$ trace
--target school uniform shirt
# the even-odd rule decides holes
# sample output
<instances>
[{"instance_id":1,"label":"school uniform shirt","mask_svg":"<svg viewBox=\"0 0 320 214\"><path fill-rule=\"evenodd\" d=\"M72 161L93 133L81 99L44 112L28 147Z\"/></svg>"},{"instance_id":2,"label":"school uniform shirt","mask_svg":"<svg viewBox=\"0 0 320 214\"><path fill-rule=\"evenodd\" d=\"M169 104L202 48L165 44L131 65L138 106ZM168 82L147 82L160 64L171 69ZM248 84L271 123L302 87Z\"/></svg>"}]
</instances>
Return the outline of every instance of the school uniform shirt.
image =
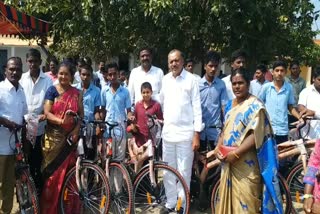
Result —
<instances>
[{"instance_id":1,"label":"school uniform shirt","mask_svg":"<svg viewBox=\"0 0 320 214\"><path fill-rule=\"evenodd\" d=\"M27 115L28 109L26 99L23 88L19 84L18 90L6 79L0 83L0 116L5 118L11 121L21 125L23 122L23 118L26 113ZM12 131L11 133L8 128L0 126L0 155L14 155L15 141Z\"/></svg>"}]
</instances>

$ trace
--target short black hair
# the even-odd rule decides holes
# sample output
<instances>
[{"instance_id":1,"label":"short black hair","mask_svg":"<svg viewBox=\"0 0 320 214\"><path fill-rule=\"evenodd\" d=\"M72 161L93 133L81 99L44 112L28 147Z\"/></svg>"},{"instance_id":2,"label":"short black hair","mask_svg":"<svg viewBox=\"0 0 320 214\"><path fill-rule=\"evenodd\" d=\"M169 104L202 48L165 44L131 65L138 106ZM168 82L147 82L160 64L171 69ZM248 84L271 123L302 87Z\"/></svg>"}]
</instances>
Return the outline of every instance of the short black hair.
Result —
<instances>
[{"instance_id":1,"label":"short black hair","mask_svg":"<svg viewBox=\"0 0 320 214\"><path fill-rule=\"evenodd\" d=\"M80 74L83 68L84 69L90 71L91 74L93 74L93 70L91 66L87 64L86 64L82 66L81 66L80 70Z\"/></svg>"},{"instance_id":2,"label":"short black hair","mask_svg":"<svg viewBox=\"0 0 320 214\"><path fill-rule=\"evenodd\" d=\"M216 62L220 63L221 57L219 53L215 51L208 51L205 57L204 64L208 64L210 62Z\"/></svg>"},{"instance_id":3,"label":"short black hair","mask_svg":"<svg viewBox=\"0 0 320 214\"><path fill-rule=\"evenodd\" d=\"M320 76L320 66L318 66L313 70L312 74L312 78L316 78Z\"/></svg>"},{"instance_id":4,"label":"short black hair","mask_svg":"<svg viewBox=\"0 0 320 214\"><path fill-rule=\"evenodd\" d=\"M141 89L141 93L143 89L150 89L152 92L152 85L148 82L144 82L143 84L142 82Z\"/></svg>"},{"instance_id":5,"label":"short black hair","mask_svg":"<svg viewBox=\"0 0 320 214\"><path fill-rule=\"evenodd\" d=\"M273 65L273 70L277 67L279 67L280 66L285 68L285 71L287 69L287 65L284 61L280 60L278 60L274 62Z\"/></svg>"},{"instance_id":6,"label":"short black hair","mask_svg":"<svg viewBox=\"0 0 320 214\"><path fill-rule=\"evenodd\" d=\"M41 59L41 55L40 51L34 48L32 48L28 50L26 54L26 57L27 59L32 56L38 58L40 61Z\"/></svg>"},{"instance_id":7,"label":"short black hair","mask_svg":"<svg viewBox=\"0 0 320 214\"><path fill-rule=\"evenodd\" d=\"M195 63L195 61L191 58L187 58L185 61L185 65L187 65L189 63Z\"/></svg>"},{"instance_id":8,"label":"short black hair","mask_svg":"<svg viewBox=\"0 0 320 214\"><path fill-rule=\"evenodd\" d=\"M149 52L151 56L153 56L153 52L152 48L148 47L143 47L139 49L138 56L140 56L140 53L145 50Z\"/></svg>"},{"instance_id":9,"label":"short black hair","mask_svg":"<svg viewBox=\"0 0 320 214\"><path fill-rule=\"evenodd\" d=\"M6 62L5 68L7 67L6 64L7 65L9 61L14 61L18 63L22 66L23 65L22 60L20 57L10 57L9 59L8 57L7 64Z\"/></svg>"},{"instance_id":10,"label":"short black hair","mask_svg":"<svg viewBox=\"0 0 320 214\"><path fill-rule=\"evenodd\" d=\"M231 83L232 82L232 78L238 74L242 76L248 85L250 85L250 78L248 70L242 67L238 68L232 71L230 78Z\"/></svg>"},{"instance_id":11,"label":"short black hair","mask_svg":"<svg viewBox=\"0 0 320 214\"><path fill-rule=\"evenodd\" d=\"M295 60L293 60L290 64L289 68L290 68L291 70L292 66L297 65L299 68L300 66L300 65L299 61Z\"/></svg>"},{"instance_id":12,"label":"short black hair","mask_svg":"<svg viewBox=\"0 0 320 214\"><path fill-rule=\"evenodd\" d=\"M238 49L234 51L231 55L231 63L233 63L237 58L242 57L246 59L247 59L248 55L247 52L242 49Z\"/></svg>"},{"instance_id":13,"label":"short black hair","mask_svg":"<svg viewBox=\"0 0 320 214\"><path fill-rule=\"evenodd\" d=\"M50 57L48 61L49 63L52 62L54 62L57 66L59 63L59 62L56 57L52 56L53 57Z\"/></svg>"},{"instance_id":14,"label":"short black hair","mask_svg":"<svg viewBox=\"0 0 320 214\"><path fill-rule=\"evenodd\" d=\"M266 73L267 71L267 66L263 64L259 64L258 66L257 64L256 70L260 70L262 73Z\"/></svg>"},{"instance_id":15,"label":"short black hair","mask_svg":"<svg viewBox=\"0 0 320 214\"><path fill-rule=\"evenodd\" d=\"M105 66L106 68L107 73L110 68L115 68L118 72L119 70L119 68L117 63L115 62L113 62L108 64Z\"/></svg>"}]
</instances>

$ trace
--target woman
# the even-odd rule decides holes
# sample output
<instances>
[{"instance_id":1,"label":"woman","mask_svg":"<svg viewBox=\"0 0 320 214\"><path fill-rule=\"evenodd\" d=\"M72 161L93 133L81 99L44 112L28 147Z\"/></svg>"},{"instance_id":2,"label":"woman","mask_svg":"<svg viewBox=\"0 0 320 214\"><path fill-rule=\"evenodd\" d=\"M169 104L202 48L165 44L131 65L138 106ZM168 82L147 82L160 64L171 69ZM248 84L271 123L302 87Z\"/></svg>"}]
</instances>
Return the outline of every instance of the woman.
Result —
<instances>
[{"instance_id":1,"label":"woman","mask_svg":"<svg viewBox=\"0 0 320 214\"><path fill-rule=\"evenodd\" d=\"M49 88L46 93L45 98L44 112L47 118L47 124L45 137L43 145L43 152L44 160L42 164L43 176L45 181L41 197L41 213L58 213L58 202L59 196L64 179L66 173L70 167L74 166L75 162L75 146L78 139L79 130L81 121L75 123L74 118L69 112L77 113L81 117L83 117L83 113L82 96L78 90L70 85L76 68L70 62L62 62L59 68L58 75L58 84ZM67 143L67 139L72 141L71 145Z\"/></svg>"},{"instance_id":2,"label":"woman","mask_svg":"<svg viewBox=\"0 0 320 214\"><path fill-rule=\"evenodd\" d=\"M319 178L320 156L320 140L316 140L315 147L313 153L312 153L308 163L307 172L305 175L304 180L303 180L305 184L304 195L304 211L309 214L310 213L316 213L314 214L320 213L320 189Z\"/></svg>"},{"instance_id":3,"label":"woman","mask_svg":"<svg viewBox=\"0 0 320 214\"><path fill-rule=\"evenodd\" d=\"M231 76L232 88L236 98L230 101L226 106L225 126L222 133L219 138L217 147L215 150L216 157L222 161L221 183L220 187L219 198L216 208L216 213L222 214L253 213L282 213L282 206L281 199L276 197L276 195L280 196L278 180L276 176L277 172L277 163L275 146L275 142L270 138L272 131L270 123L263 103L254 96L249 93L249 83L248 72L242 68L234 70Z\"/></svg>"}]
</instances>

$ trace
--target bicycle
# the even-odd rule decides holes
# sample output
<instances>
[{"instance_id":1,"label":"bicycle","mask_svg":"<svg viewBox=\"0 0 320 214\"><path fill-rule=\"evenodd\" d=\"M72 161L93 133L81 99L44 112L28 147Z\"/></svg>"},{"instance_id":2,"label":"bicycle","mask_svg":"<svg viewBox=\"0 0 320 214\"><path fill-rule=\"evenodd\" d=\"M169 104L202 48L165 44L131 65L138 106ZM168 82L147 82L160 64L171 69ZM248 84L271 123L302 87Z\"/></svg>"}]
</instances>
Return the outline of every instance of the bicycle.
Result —
<instances>
[{"instance_id":1,"label":"bicycle","mask_svg":"<svg viewBox=\"0 0 320 214\"><path fill-rule=\"evenodd\" d=\"M101 213L105 214L109 212L110 200L110 188L109 183L104 171L97 164L90 160L85 159L85 139L87 134L87 130L86 126L83 122L80 129L80 136L77 147L77 151L78 155L76 165L71 169L68 172L63 183L60 198L60 210L62 214L67 213ZM69 139L68 143L72 145L72 143ZM80 119L79 117L75 115L75 118Z\"/></svg>"},{"instance_id":2,"label":"bicycle","mask_svg":"<svg viewBox=\"0 0 320 214\"><path fill-rule=\"evenodd\" d=\"M286 142L282 143L278 145L279 153L279 159L283 159L289 157L294 157L299 156L297 161L290 169L287 174L286 178L290 192L291 197L293 202L292 212L299 212L299 210L303 208L303 204L304 186L303 179L305 172L306 174L307 164L308 158L315 144L315 140L307 140L306 137L307 133L304 137L301 133L301 129L306 125L306 120L313 120L313 118L306 118L303 123L298 125L295 131L296 135L298 136L298 140L293 140L295 141L290 140ZM291 133L292 136L292 130Z\"/></svg>"},{"instance_id":3,"label":"bicycle","mask_svg":"<svg viewBox=\"0 0 320 214\"><path fill-rule=\"evenodd\" d=\"M100 160L101 168L103 168L107 177L109 181L110 186L111 200L109 212L114 214L121 213L127 213L129 214L133 212L134 203L133 187L129 172L123 162L113 159L113 147L117 143L117 139L113 139L112 134L115 127L119 126L119 122L101 121L96 120L92 122L95 130L96 125L102 125L106 124L108 128L108 135L105 142L102 143L102 147L98 154Z\"/></svg>"},{"instance_id":4,"label":"bicycle","mask_svg":"<svg viewBox=\"0 0 320 214\"><path fill-rule=\"evenodd\" d=\"M283 209L285 214L291 214L292 201L290 196L290 192L287 184L286 181L280 173L279 172L277 176L279 181L280 191L282 193ZM215 212L216 203L219 201L219 197L220 179L220 174L216 179L214 183L215 183L212 189L211 196L210 205L211 203L212 214L216 213ZM207 168L210 169L219 166L221 162L217 158L207 162ZM211 151L207 153L207 157L208 159L214 155L214 151Z\"/></svg>"},{"instance_id":5,"label":"bicycle","mask_svg":"<svg viewBox=\"0 0 320 214\"><path fill-rule=\"evenodd\" d=\"M15 183L16 191L16 195L19 206L21 213L30 214L39 214L40 212L39 204L39 200L37 196L37 190L29 169L29 166L26 161L24 155L23 151L22 134L18 137L18 131L24 132L25 125L20 125L13 129L13 133L15 140L15 152L16 160L15 169L16 185Z\"/></svg>"},{"instance_id":6,"label":"bicycle","mask_svg":"<svg viewBox=\"0 0 320 214\"><path fill-rule=\"evenodd\" d=\"M139 172L135 175L133 194L134 192L135 205L134 209L135 213L154 212L165 209L165 205L167 201L166 194L165 182L171 181L179 185L180 190L177 196L177 201L175 209L173 212L178 213L189 213L190 205L190 197L188 187L186 183L183 178L177 170L171 167L166 163L159 160L159 147L161 139L159 138L153 140L151 133L151 129L155 127L161 129L161 125L155 116L147 114L149 120L148 124L149 132L149 139L144 146L146 147L145 153L148 154L147 160L149 163L141 168Z\"/></svg>"}]
</instances>

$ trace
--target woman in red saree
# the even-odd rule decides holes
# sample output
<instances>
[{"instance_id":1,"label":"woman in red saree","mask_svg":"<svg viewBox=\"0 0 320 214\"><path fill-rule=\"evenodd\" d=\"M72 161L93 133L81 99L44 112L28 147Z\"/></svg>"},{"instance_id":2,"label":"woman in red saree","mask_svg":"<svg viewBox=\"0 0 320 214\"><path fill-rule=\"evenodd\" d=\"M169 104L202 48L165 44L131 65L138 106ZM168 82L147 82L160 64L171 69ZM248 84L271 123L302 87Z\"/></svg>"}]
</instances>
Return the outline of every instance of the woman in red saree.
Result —
<instances>
[{"instance_id":1,"label":"woman in red saree","mask_svg":"<svg viewBox=\"0 0 320 214\"><path fill-rule=\"evenodd\" d=\"M66 174L71 167L75 165L76 156L75 149L78 138L81 120L76 124L72 115L68 115L67 112L71 111L78 114L81 117L83 117L82 95L77 89L71 86L71 82L76 68L70 63L64 62L59 66L58 77L59 84L50 87L46 93L45 98L44 112L47 117L47 124L44 142L42 147L44 159L42 165L42 171L44 179L44 184L40 202L41 209L41 213L50 214L54 214L58 213L58 201L63 182ZM74 144L70 145L66 142L69 137Z\"/></svg>"}]
</instances>

